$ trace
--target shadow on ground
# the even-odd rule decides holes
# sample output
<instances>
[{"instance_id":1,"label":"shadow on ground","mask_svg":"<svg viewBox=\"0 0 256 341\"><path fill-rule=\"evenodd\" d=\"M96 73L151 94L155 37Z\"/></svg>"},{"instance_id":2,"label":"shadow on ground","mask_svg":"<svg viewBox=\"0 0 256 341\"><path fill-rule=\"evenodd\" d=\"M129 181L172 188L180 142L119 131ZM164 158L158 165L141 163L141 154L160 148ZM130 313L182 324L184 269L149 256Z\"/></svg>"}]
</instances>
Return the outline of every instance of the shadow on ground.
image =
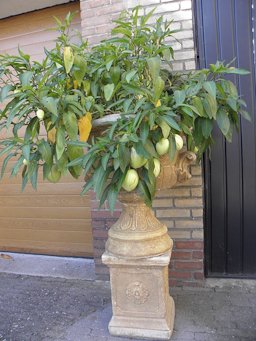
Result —
<instances>
[{"instance_id":1,"label":"shadow on ground","mask_svg":"<svg viewBox=\"0 0 256 341\"><path fill-rule=\"evenodd\" d=\"M47 278L2 273L0 277L0 341L123 341L129 340L108 336L107 325L111 315L110 292L108 283L73 279ZM227 286L222 288L180 289L173 289L172 294L176 303L176 311L175 330L171 340L185 341L186 340L207 341L256 341L256 297L255 287L249 288Z\"/></svg>"}]
</instances>

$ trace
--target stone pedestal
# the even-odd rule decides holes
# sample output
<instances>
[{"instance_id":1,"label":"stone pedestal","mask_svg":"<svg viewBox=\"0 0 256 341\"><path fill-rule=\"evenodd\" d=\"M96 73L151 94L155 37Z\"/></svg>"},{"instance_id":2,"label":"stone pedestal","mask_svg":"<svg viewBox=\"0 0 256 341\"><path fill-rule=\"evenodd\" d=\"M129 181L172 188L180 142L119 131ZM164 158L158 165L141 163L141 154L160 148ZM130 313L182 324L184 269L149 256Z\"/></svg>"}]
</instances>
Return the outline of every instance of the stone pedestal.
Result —
<instances>
[{"instance_id":1,"label":"stone pedestal","mask_svg":"<svg viewBox=\"0 0 256 341\"><path fill-rule=\"evenodd\" d=\"M172 298L169 294L168 273L168 267L171 256L171 251L159 256L135 259L124 259L106 252L102 256L103 263L109 266L110 270L113 316L109 324L109 331L111 335L138 338L146 338L156 340L166 340L170 339L173 329L175 310L174 302Z\"/></svg>"},{"instance_id":2,"label":"stone pedestal","mask_svg":"<svg viewBox=\"0 0 256 341\"><path fill-rule=\"evenodd\" d=\"M175 311L173 299L169 296L168 267L170 261L173 242L168 233L167 227L156 218L153 211L145 204L139 193L135 192L121 192L119 196L123 209L121 216L115 224L110 228L106 245L106 250L101 259L110 269L112 298L113 316L109 324L109 330L112 335L142 338L168 340L172 335ZM174 187L177 182L183 182L191 177L188 168L189 164L195 160L195 155L190 152L178 152L172 162L167 156L161 157L161 171L156 183L156 189L165 189Z\"/></svg>"}]
</instances>

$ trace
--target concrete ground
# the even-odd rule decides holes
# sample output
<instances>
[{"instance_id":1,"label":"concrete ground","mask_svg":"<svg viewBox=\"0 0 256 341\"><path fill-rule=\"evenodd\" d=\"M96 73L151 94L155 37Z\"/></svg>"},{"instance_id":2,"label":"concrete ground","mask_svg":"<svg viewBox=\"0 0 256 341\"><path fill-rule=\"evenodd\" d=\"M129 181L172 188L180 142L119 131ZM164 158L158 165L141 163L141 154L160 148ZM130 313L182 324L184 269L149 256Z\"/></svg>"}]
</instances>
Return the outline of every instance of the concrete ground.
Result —
<instances>
[{"instance_id":1,"label":"concrete ground","mask_svg":"<svg viewBox=\"0 0 256 341\"><path fill-rule=\"evenodd\" d=\"M108 334L107 325L111 317L110 291L108 282L94 281L89 270L88 277L78 275L77 279L73 268L70 276L66 272L66 278L59 273L57 257L51 277L44 277L44 267L41 263L41 275L35 274L35 269L31 269L32 275L25 274L26 270L22 269L23 275L17 274L18 270L13 270L16 255L11 255L9 259L0 258L0 341L129 341L125 338L112 337ZM216 280L207 282L206 287L198 289L181 289L175 288L170 291L176 303L176 311L175 328L172 340L179 341L192 340L203 341L256 341L256 281L228 281ZM61 258L59 268L63 267L62 261L69 263L68 259ZM70 262L79 267L82 264L71 259ZM30 258L30 267L34 264Z\"/></svg>"}]
</instances>

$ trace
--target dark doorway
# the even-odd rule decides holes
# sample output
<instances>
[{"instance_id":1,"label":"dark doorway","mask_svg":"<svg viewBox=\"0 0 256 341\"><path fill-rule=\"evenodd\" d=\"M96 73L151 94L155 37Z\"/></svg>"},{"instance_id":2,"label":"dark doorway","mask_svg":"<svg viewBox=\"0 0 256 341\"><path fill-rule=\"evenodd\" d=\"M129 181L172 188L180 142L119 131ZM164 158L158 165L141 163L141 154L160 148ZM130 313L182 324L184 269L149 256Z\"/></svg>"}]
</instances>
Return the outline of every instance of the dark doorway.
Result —
<instances>
[{"instance_id":1,"label":"dark doorway","mask_svg":"<svg viewBox=\"0 0 256 341\"><path fill-rule=\"evenodd\" d=\"M241 119L241 130L234 135L232 144L226 143L216 128L214 132L215 143L211 151L211 158L206 154L204 165L205 173L206 213L205 217L206 227L205 253L206 257L206 277L229 277L256 278L256 126L255 122L256 110L255 54L256 22L256 4L254 0L195 0L195 15L198 56L198 68L203 68L219 60L228 62L235 58L234 65L251 71L251 75L232 78L238 86L241 95L248 105L248 110L252 116L252 123Z\"/></svg>"}]
</instances>

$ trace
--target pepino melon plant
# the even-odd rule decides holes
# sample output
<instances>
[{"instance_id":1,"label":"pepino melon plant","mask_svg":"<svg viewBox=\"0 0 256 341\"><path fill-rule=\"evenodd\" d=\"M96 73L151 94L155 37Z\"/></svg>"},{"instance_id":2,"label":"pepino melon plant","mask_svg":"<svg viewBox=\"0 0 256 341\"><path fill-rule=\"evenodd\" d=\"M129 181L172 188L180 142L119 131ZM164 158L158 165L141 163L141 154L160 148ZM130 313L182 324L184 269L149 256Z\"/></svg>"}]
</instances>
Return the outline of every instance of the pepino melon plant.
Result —
<instances>
[{"instance_id":1,"label":"pepino melon plant","mask_svg":"<svg viewBox=\"0 0 256 341\"><path fill-rule=\"evenodd\" d=\"M156 181L161 169L160 157L167 153L172 161L177 152L182 149L185 141L187 149L197 153L199 160L205 150L213 143L212 134L213 127L217 125L227 140L231 142L233 130L239 128L239 114L250 120L249 114L245 110L246 104L238 93L236 86L224 76L231 74L245 75L249 72L221 62L210 65L209 68L192 72L174 72L172 68L174 53L172 46L166 43L166 39L175 36L176 31L171 28L172 22L165 22L162 17L157 19L154 25L148 23L155 10L139 18L139 6L130 13L125 11L115 23L111 38L90 49L86 41L82 39L77 43L73 43L68 31L73 15L69 13L63 23L57 19L57 28L60 33L54 49L45 51L45 59L41 62L32 62L30 56L19 50L18 56L0 55L0 100L5 104L0 112L0 129L6 137L0 141L1 148L0 156L4 156L1 172L1 178L10 159L15 158L16 162L12 170L12 176L22 171L22 190L29 181L36 188L39 168L43 169L44 178L56 183L68 172L75 178L85 176L86 180L82 194L94 188L101 205L107 200L112 211L120 190L137 191L142 195L145 202L150 205L155 193ZM110 123L99 130L93 129L107 117Z\"/></svg>"}]
</instances>

